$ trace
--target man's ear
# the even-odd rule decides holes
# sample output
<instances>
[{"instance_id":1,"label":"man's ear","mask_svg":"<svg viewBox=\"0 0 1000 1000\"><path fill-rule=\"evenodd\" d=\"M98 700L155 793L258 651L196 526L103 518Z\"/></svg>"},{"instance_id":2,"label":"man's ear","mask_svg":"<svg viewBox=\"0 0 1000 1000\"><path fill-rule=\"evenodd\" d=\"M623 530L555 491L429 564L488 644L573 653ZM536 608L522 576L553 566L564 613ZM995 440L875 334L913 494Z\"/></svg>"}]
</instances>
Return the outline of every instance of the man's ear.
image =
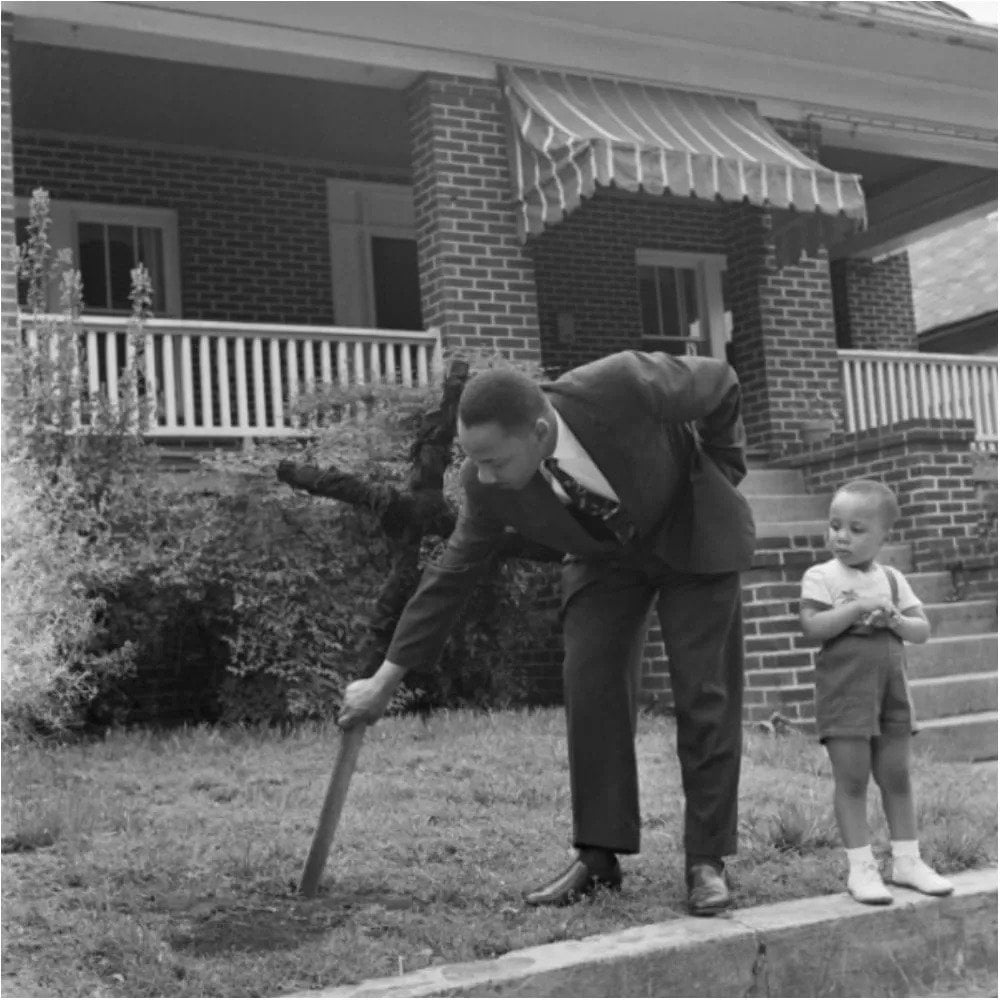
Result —
<instances>
[{"instance_id":1,"label":"man's ear","mask_svg":"<svg viewBox=\"0 0 1000 1000\"><path fill-rule=\"evenodd\" d=\"M536 419L534 427L534 434L539 443L543 443L547 438L550 432L549 423L543 416Z\"/></svg>"}]
</instances>

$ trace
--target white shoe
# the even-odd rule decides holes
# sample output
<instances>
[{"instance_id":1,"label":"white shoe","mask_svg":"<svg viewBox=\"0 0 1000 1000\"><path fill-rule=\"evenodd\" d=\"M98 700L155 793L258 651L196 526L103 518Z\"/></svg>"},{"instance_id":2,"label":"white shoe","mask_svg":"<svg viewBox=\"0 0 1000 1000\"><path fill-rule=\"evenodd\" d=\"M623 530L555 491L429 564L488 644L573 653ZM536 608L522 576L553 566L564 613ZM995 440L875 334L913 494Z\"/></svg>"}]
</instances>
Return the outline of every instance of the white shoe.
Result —
<instances>
[{"instance_id":1,"label":"white shoe","mask_svg":"<svg viewBox=\"0 0 1000 1000\"><path fill-rule=\"evenodd\" d=\"M939 875L919 857L901 857L893 859L891 883L910 888L922 893L934 896L945 896L951 894L954 890L953 884Z\"/></svg>"},{"instance_id":2,"label":"white shoe","mask_svg":"<svg viewBox=\"0 0 1000 1000\"><path fill-rule=\"evenodd\" d=\"M886 905L893 902L893 898L882 880L878 866L874 860L860 865L849 872L847 884L848 891L853 898L859 902L871 905Z\"/></svg>"}]
</instances>

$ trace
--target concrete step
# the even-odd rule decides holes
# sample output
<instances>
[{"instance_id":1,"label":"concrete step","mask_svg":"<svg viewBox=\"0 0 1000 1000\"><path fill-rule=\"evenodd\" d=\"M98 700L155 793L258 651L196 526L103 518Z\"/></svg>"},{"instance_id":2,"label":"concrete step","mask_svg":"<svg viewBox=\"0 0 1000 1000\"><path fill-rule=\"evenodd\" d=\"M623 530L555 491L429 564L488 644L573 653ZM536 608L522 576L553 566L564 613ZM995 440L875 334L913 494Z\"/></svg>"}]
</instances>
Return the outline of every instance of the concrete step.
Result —
<instances>
[{"instance_id":1,"label":"concrete step","mask_svg":"<svg viewBox=\"0 0 1000 1000\"><path fill-rule=\"evenodd\" d=\"M920 731L914 742L915 749L938 760L957 761L997 760L998 730L998 713L992 710L939 719L919 720L918 724Z\"/></svg>"},{"instance_id":2,"label":"concrete step","mask_svg":"<svg viewBox=\"0 0 1000 1000\"><path fill-rule=\"evenodd\" d=\"M950 675L960 675L972 673L988 673L997 669L998 655L998 635L994 633L932 638L926 644L906 646L907 670L910 679L927 678L940 678Z\"/></svg>"},{"instance_id":3,"label":"concrete step","mask_svg":"<svg viewBox=\"0 0 1000 1000\"><path fill-rule=\"evenodd\" d=\"M991 673L974 673L956 674L940 677L927 677L912 680L910 684L911 695L917 719L931 718L937 719L997 709L998 676L995 670Z\"/></svg>"},{"instance_id":4,"label":"concrete step","mask_svg":"<svg viewBox=\"0 0 1000 1000\"><path fill-rule=\"evenodd\" d=\"M756 520L777 523L787 521L809 521L821 519L825 522L828 513L829 501L824 497L802 494L752 494L747 497Z\"/></svg>"},{"instance_id":5,"label":"concrete step","mask_svg":"<svg viewBox=\"0 0 1000 1000\"><path fill-rule=\"evenodd\" d=\"M948 603L929 603L924 605L925 611L930 622L933 635L937 637L988 633L997 631L997 602L993 600L973 600Z\"/></svg>"},{"instance_id":6,"label":"concrete step","mask_svg":"<svg viewBox=\"0 0 1000 1000\"><path fill-rule=\"evenodd\" d=\"M949 603L954 593L951 573L944 571L907 574L907 578L915 594L924 604L933 603Z\"/></svg>"},{"instance_id":7,"label":"concrete step","mask_svg":"<svg viewBox=\"0 0 1000 1000\"><path fill-rule=\"evenodd\" d=\"M767 469L751 467L740 485L740 490L747 496L783 494L806 494L803 475L800 470L788 469Z\"/></svg>"}]
</instances>

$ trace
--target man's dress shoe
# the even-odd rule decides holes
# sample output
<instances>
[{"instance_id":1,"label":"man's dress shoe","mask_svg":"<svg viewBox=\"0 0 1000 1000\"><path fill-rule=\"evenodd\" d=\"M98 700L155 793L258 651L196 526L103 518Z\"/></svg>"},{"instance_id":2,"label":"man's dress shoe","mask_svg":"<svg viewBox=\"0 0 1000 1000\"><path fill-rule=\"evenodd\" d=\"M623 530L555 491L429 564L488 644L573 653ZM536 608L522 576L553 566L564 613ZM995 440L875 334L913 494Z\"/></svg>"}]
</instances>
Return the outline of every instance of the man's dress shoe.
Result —
<instances>
[{"instance_id":1,"label":"man's dress shoe","mask_svg":"<svg viewBox=\"0 0 1000 1000\"><path fill-rule=\"evenodd\" d=\"M622 878L620 866L616 858L610 867L599 872L592 871L582 860L576 859L568 868L553 880L541 887L525 894L525 903L530 906L566 906L583 897L591 894L600 886L615 890L620 889Z\"/></svg>"},{"instance_id":2,"label":"man's dress shoe","mask_svg":"<svg viewBox=\"0 0 1000 1000\"><path fill-rule=\"evenodd\" d=\"M688 906L691 913L697 916L712 916L731 906L732 898L723 873L713 865L706 863L692 865L687 874L688 892Z\"/></svg>"}]
</instances>

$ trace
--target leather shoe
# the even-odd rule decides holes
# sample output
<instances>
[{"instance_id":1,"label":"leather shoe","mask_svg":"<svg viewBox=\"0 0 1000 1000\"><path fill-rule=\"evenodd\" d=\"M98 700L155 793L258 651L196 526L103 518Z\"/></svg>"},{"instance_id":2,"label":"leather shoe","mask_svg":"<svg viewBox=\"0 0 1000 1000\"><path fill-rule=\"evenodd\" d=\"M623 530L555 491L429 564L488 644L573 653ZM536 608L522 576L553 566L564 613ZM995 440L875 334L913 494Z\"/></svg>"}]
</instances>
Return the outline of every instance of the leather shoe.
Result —
<instances>
[{"instance_id":1,"label":"leather shoe","mask_svg":"<svg viewBox=\"0 0 1000 1000\"><path fill-rule=\"evenodd\" d=\"M731 894L722 871L707 862L691 865L687 875L688 891L688 907L693 916L712 916L731 906L733 902Z\"/></svg>"},{"instance_id":2,"label":"leather shoe","mask_svg":"<svg viewBox=\"0 0 1000 1000\"><path fill-rule=\"evenodd\" d=\"M614 890L620 889L622 878L621 868L616 858L608 869L598 872L592 871L579 857L563 872L552 881L537 889L525 894L525 903L530 906L565 906L593 893L599 886Z\"/></svg>"}]
</instances>

